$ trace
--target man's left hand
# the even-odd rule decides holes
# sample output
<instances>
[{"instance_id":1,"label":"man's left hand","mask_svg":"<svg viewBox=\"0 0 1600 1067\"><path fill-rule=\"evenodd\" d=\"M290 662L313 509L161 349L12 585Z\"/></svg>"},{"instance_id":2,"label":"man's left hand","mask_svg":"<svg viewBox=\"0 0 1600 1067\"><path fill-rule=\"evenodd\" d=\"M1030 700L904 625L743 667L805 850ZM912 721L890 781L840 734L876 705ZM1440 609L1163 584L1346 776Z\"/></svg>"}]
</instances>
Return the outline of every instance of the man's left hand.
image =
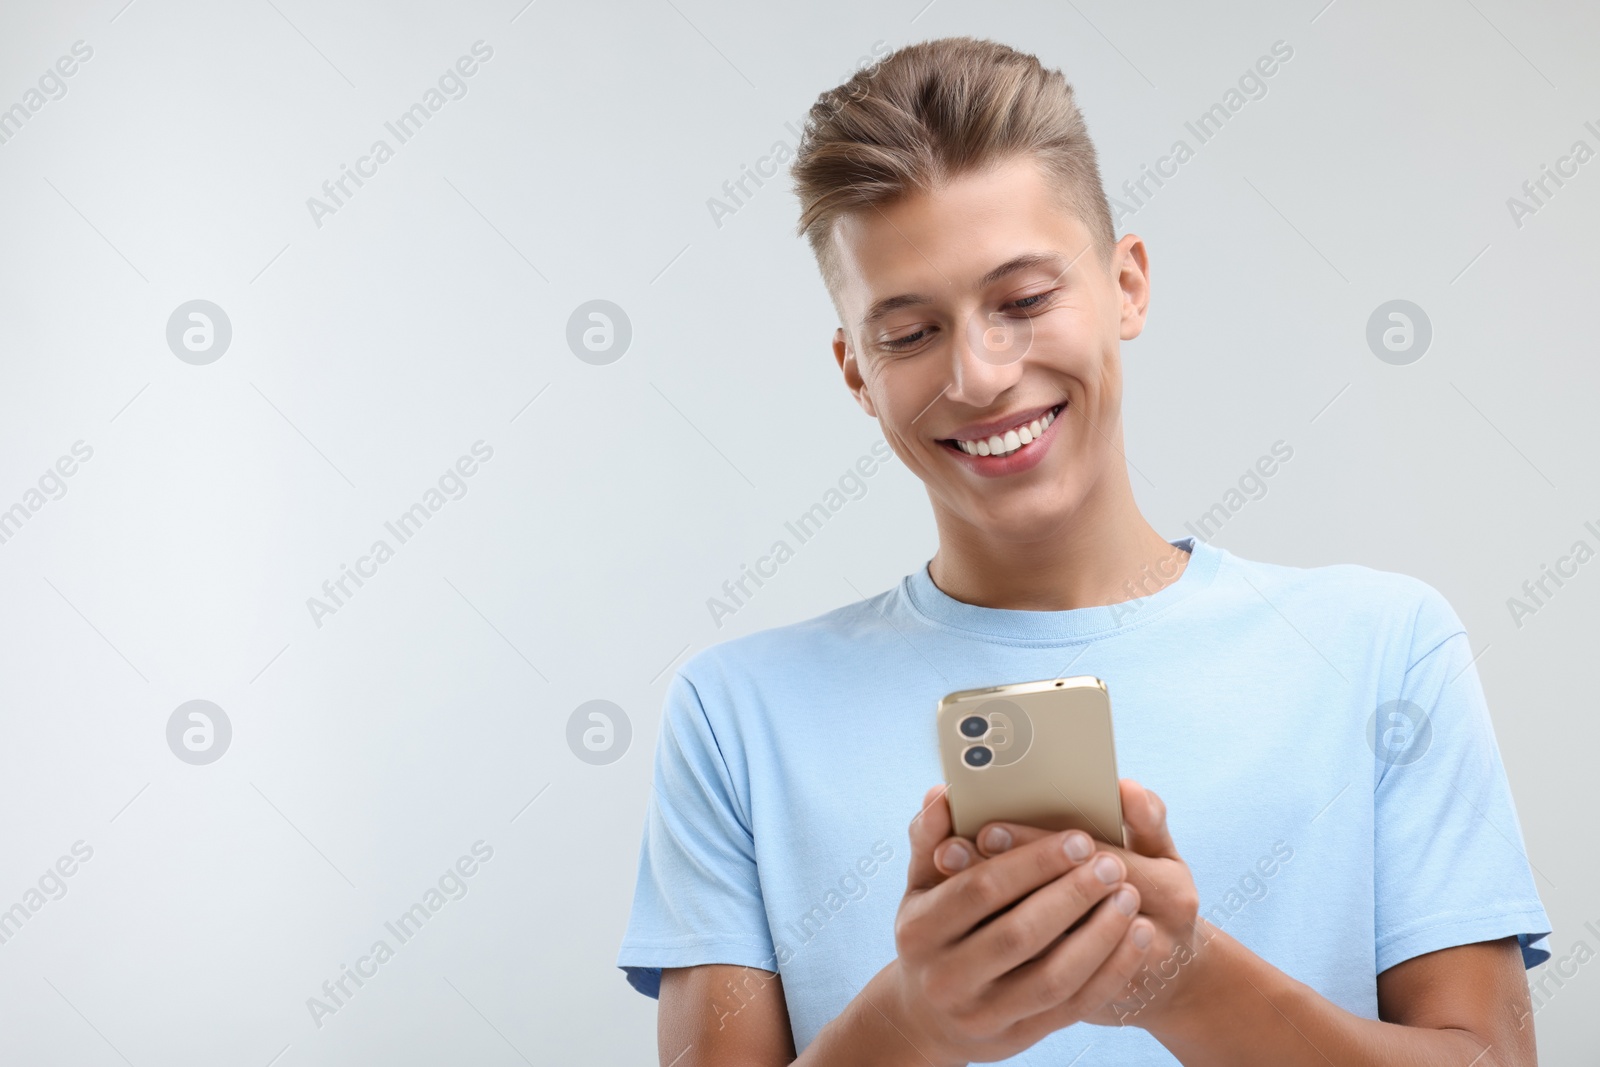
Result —
<instances>
[{"instance_id":1,"label":"man's left hand","mask_svg":"<svg viewBox=\"0 0 1600 1067\"><path fill-rule=\"evenodd\" d=\"M1167 826L1165 802L1131 778L1119 782L1127 845L1122 848L1097 840L1097 849L1119 855L1127 866L1126 880L1139 889L1140 911L1156 925L1147 968L1100 1015L1084 1021L1107 1026L1130 1025L1146 1026L1191 1002L1206 934L1204 922L1197 925L1198 895L1189 867L1179 854ZM970 864L1055 832L1009 822L990 822L980 829L976 842L953 839L966 848ZM952 876L957 869L943 865L955 845L947 845L939 851L942 872Z\"/></svg>"}]
</instances>

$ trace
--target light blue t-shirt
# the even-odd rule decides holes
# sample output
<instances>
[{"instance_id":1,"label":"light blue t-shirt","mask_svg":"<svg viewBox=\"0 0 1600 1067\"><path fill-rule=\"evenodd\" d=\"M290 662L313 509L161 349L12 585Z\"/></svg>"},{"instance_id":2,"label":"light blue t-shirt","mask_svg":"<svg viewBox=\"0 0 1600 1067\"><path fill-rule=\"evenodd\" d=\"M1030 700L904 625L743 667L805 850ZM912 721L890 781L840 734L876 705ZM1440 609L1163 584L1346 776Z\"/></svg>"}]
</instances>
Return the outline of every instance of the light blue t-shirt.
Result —
<instances>
[{"instance_id":1,"label":"light blue t-shirt","mask_svg":"<svg viewBox=\"0 0 1600 1067\"><path fill-rule=\"evenodd\" d=\"M1085 674L1104 679L1112 700L1119 775L1147 784L1167 802L1169 828L1198 888L1201 913L1267 961L1356 1015L1377 1019L1376 974L1400 962L1440 948L1517 935L1528 968L1547 959L1550 924L1538 895L1467 635L1447 600L1423 580L1357 565L1300 568L1249 561L1191 537L1173 543L1192 554L1179 579L1151 595L1115 605L1056 611L992 609L957 601L935 587L924 566L889 591L805 621L733 639L698 652L675 673L665 702L631 917L617 961L635 988L656 997L661 969L722 962L779 971L798 1052L896 955L892 928L909 862L908 826L928 788L942 781L934 724L936 702L951 690ZM1178 1061L1141 1028L1072 1025L1004 1063L1171 1065ZM730 990L714 1010L735 1015L742 1001Z\"/></svg>"}]
</instances>

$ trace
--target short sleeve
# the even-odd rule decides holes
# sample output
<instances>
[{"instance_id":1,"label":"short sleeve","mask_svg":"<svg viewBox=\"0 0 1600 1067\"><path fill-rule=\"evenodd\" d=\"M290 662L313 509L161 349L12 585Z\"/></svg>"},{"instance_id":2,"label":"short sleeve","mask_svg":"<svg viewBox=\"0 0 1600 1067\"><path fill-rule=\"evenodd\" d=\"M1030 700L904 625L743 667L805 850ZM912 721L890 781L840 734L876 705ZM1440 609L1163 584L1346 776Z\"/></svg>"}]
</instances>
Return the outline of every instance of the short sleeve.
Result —
<instances>
[{"instance_id":1,"label":"short sleeve","mask_svg":"<svg viewBox=\"0 0 1600 1067\"><path fill-rule=\"evenodd\" d=\"M753 834L728 765L695 686L680 670L669 685L654 760L654 780L640 848L637 879L630 918L616 963L634 988L649 996L658 998L661 968L714 964L731 964L771 969L776 957L758 878Z\"/></svg>"},{"instance_id":2,"label":"short sleeve","mask_svg":"<svg viewBox=\"0 0 1600 1067\"><path fill-rule=\"evenodd\" d=\"M1398 689L1376 708L1367 734L1375 753L1375 966L1379 973L1409 958L1448 947L1517 936L1526 969L1548 959L1550 924L1537 892L1513 800L1465 628L1443 596L1429 586L1415 624L1410 662Z\"/></svg>"}]
</instances>

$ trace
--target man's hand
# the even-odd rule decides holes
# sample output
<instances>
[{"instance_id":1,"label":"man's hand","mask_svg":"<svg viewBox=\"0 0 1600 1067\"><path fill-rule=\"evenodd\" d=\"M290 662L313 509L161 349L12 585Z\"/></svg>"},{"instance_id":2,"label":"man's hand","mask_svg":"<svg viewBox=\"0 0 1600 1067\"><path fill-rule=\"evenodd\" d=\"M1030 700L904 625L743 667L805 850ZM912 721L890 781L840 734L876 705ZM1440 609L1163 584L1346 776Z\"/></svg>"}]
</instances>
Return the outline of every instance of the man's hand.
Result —
<instances>
[{"instance_id":1,"label":"man's hand","mask_svg":"<svg viewBox=\"0 0 1600 1067\"><path fill-rule=\"evenodd\" d=\"M1456 946L1408 959L1377 975L1380 1019L1357 1016L1275 967L1199 916L1193 876L1173 845L1161 799L1127 778L1120 784L1127 846L1102 845L1093 859L1063 863L1057 850L1077 832L1063 834L1012 823L986 823L974 841L954 837L942 787L928 791L924 814L913 824L910 884L895 929L901 954L874 977L852 1024L816 1062L925 1065L1005 1058L1072 1022L1141 1026L1183 1063L1206 1067L1405 1063L1431 1067L1466 1064L1534 1064L1533 1029L1506 1006L1528 1004L1522 954L1515 936ZM1103 857L1122 864L1140 903L1137 917L1120 916L1111 905L1112 885L1099 890L1084 875ZM962 903L982 898L992 915L949 943L930 933L940 922L969 922ZM989 933L992 949L977 958L984 972L975 978L950 964ZM852 1060L839 1054L862 1047L861 1034L878 1039L871 1052ZM1028 926L996 938L1016 916L1030 914ZM1153 936L1141 947L1131 934L1147 926ZM1059 897L1070 884L1077 895L1070 906ZM1012 968L996 978L997 964Z\"/></svg>"},{"instance_id":2,"label":"man's hand","mask_svg":"<svg viewBox=\"0 0 1600 1067\"><path fill-rule=\"evenodd\" d=\"M952 849L962 847L955 838L942 785L931 790L910 829L911 853L907 887L895 922L894 1011L907 1038L934 1064L995 1061L1015 1055L1054 1031L1078 1021L1109 1018L1110 1006L1145 964L1157 929L1149 918L1139 918L1141 891L1126 879L1127 867L1119 849L1095 849L1091 837L1078 831L1034 832L981 864L968 844L965 870L950 864Z\"/></svg>"},{"instance_id":3,"label":"man's hand","mask_svg":"<svg viewBox=\"0 0 1600 1067\"><path fill-rule=\"evenodd\" d=\"M1084 1020L1099 1025L1147 1025L1179 1009L1194 986L1198 958L1207 936L1197 924L1198 896L1190 870L1177 851L1166 823L1166 807L1157 795L1130 778L1120 780L1122 810L1127 833L1127 848L1099 844L1103 851L1120 857L1128 867L1127 880L1140 890L1140 911L1154 926L1154 937L1146 958L1149 966L1105 1005L1086 1015ZM952 877L1010 852L1060 835L1015 823L992 822L980 829L976 843L955 837L938 852L942 860L965 853L967 863L944 864Z\"/></svg>"}]
</instances>

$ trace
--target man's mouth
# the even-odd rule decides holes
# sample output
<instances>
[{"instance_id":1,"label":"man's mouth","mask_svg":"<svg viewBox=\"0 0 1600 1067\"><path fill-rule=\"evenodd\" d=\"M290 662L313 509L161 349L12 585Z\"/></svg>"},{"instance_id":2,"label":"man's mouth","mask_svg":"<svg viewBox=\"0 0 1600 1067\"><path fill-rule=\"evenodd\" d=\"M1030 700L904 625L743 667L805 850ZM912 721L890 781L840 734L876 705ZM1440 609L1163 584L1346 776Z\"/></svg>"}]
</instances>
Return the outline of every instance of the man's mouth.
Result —
<instances>
[{"instance_id":1,"label":"man's mouth","mask_svg":"<svg viewBox=\"0 0 1600 1067\"><path fill-rule=\"evenodd\" d=\"M982 438L965 439L959 438L944 439L940 443L950 448L975 456L1006 457L1026 449L1043 434L1066 406L1064 402L1053 407L1040 417Z\"/></svg>"}]
</instances>

